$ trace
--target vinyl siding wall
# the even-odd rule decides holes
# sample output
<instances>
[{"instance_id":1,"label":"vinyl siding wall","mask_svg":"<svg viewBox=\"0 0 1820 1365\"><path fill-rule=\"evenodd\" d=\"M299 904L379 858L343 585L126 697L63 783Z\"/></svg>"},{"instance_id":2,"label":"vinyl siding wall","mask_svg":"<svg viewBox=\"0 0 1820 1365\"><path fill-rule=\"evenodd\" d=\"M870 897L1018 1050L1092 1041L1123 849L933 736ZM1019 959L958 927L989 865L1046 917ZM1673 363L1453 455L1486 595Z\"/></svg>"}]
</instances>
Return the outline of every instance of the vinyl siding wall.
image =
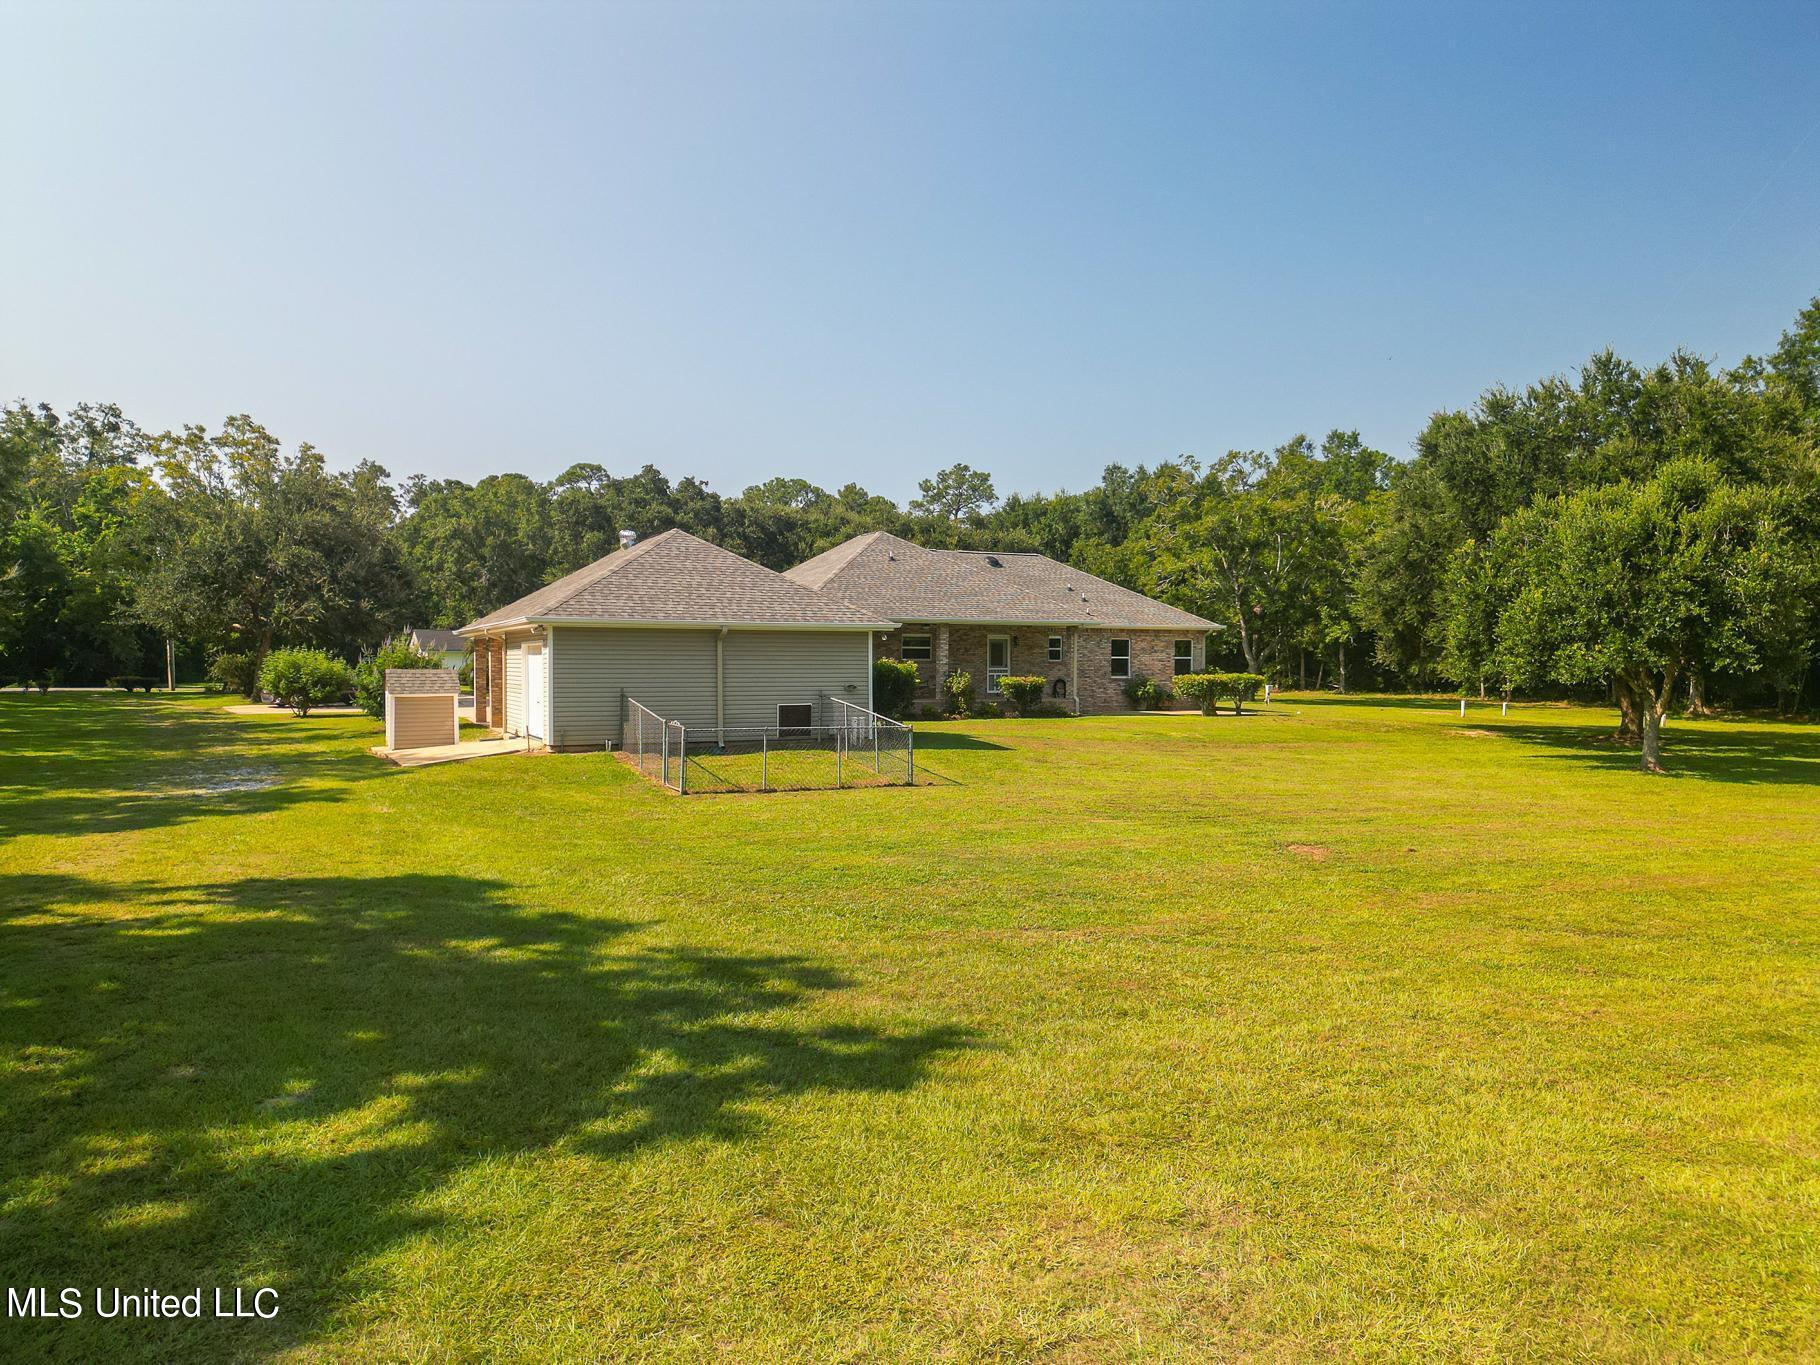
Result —
<instances>
[{"instance_id":1,"label":"vinyl siding wall","mask_svg":"<svg viewBox=\"0 0 1820 1365\"><path fill-rule=\"evenodd\" d=\"M865 708L869 697L870 648L869 632L823 631L735 632L726 637L724 667L726 723L729 727L775 727L779 703L818 702L822 692Z\"/></svg>"},{"instance_id":2,"label":"vinyl siding wall","mask_svg":"<svg viewBox=\"0 0 1820 1365\"><path fill-rule=\"evenodd\" d=\"M552 744L560 748L595 747L620 740L622 693L687 726L712 725L715 719L715 634L712 630L554 627Z\"/></svg>"},{"instance_id":3,"label":"vinyl siding wall","mask_svg":"<svg viewBox=\"0 0 1820 1365\"><path fill-rule=\"evenodd\" d=\"M621 741L622 695L640 701L662 715L693 728L716 725L716 630L554 627L552 744L559 748L588 748ZM814 701L824 692L866 705L870 639L866 631L731 631L724 640L724 692L727 726L774 726L779 702Z\"/></svg>"},{"instance_id":4,"label":"vinyl siding wall","mask_svg":"<svg viewBox=\"0 0 1820 1365\"><path fill-rule=\"evenodd\" d=\"M402 749L446 745L456 742L456 725L453 700L449 695L433 696L394 695L391 699L393 707L394 747Z\"/></svg>"}]
</instances>

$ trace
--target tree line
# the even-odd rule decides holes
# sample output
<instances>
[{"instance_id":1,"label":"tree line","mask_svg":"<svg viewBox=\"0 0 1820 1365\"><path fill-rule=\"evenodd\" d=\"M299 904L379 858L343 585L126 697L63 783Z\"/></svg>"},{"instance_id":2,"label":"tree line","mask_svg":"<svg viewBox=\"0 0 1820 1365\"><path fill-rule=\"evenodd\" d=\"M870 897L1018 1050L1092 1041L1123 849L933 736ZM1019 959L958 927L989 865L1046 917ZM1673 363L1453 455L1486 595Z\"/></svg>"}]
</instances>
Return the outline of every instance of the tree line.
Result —
<instances>
[{"instance_id":1,"label":"tree line","mask_svg":"<svg viewBox=\"0 0 1820 1365\"><path fill-rule=\"evenodd\" d=\"M1820 300L1813 301L1767 353L1725 369L1682 351L1647 369L1604 351L1570 375L1485 392L1471 408L1435 413L1405 460L1368 447L1354 431L1294 437L1275 449L1107 467L1097 485L1078 492L998 495L989 473L958 464L926 478L907 506L851 483L832 491L785 476L724 496L697 478L579 463L547 482L507 472L473 482L415 477L399 483L373 461L336 470L309 444L288 448L251 417L149 434L112 404L82 404L67 412L17 401L0 417L0 676L75 684L161 670L165 640L177 641L192 676L210 652L311 644L354 656L404 625L455 626L614 550L621 527L649 535L676 525L780 570L860 532L884 529L933 546L1036 550L1220 622L1214 659L1287 685L1610 693L1641 741L1670 704L1812 705L1820 607L1816 550L1820 505Z\"/></svg>"}]
</instances>

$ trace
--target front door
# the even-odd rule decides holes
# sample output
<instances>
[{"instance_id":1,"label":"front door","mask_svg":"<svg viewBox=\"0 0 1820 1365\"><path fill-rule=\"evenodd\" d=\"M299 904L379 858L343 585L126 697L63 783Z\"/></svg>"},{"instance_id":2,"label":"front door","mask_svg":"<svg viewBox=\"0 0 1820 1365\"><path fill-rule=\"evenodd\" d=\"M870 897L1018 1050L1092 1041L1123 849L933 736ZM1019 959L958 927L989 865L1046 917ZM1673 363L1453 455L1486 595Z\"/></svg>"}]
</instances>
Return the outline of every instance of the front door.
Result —
<instances>
[{"instance_id":1,"label":"front door","mask_svg":"<svg viewBox=\"0 0 1820 1365\"><path fill-rule=\"evenodd\" d=\"M1000 691L999 680L1008 675L1010 668L1010 637L1000 636L990 636L988 640L987 681L987 693L996 694Z\"/></svg>"},{"instance_id":2,"label":"front door","mask_svg":"<svg viewBox=\"0 0 1820 1365\"><path fill-rule=\"evenodd\" d=\"M525 648L526 729L529 736L547 741L547 681L544 651L542 644L527 644Z\"/></svg>"}]
</instances>

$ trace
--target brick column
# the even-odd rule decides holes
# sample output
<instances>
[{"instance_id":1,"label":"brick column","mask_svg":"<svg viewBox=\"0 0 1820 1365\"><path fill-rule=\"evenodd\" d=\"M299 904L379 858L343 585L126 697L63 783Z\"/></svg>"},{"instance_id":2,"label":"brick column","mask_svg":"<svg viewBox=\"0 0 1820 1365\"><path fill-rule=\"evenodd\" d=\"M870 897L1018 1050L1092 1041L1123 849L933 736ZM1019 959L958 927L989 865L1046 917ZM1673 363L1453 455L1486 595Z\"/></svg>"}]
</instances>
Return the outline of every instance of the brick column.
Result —
<instances>
[{"instance_id":1,"label":"brick column","mask_svg":"<svg viewBox=\"0 0 1820 1365\"><path fill-rule=\"evenodd\" d=\"M938 709L944 709L946 696L945 683L949 669L949 629L947 625L937 625L934 653L934 661L937 689L937 701Z\"/></svg>"},{"instance_id":2,"label":"brick column","mask_svg":"<svg viewBox=\"0 0 1820 1365\"><path fill-rule=\"evenodd\" d=\"M474 719L477 724L485 724L491 688L490 683L490 655L484 640L476 640L472 647L472 684L474 711Z\"/></svg>"},{"instance_id":3,"label":"brick column","mask_svg":"<svg viewBox=\"0 0 1820 1365\"><path fill-rule=\"evenodd\" d=\"M493 728L503 731L506 725L505 649L503 639L493 641L493 675L498 685L494 688L491 723Z\"/></svg>"}]
</instances>

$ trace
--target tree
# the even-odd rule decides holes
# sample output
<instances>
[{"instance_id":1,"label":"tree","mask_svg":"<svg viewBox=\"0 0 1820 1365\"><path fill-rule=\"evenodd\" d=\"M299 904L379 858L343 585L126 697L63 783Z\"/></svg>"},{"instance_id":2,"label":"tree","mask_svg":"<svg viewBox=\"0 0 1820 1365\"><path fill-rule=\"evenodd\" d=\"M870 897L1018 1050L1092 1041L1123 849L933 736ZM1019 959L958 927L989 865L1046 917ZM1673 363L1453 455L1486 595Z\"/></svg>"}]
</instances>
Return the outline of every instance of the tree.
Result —
<instances>
[{"instance_id":1,"label":"tree","mask_svg":"<svg viewBox=\"0 0 1820 1365\"><path fill-rule=\"evenodd\" d=\"M1694 669L1739 672L1761 667L1766 648L1779 644L1780 604L1811 589L1813 546L1801 544L1787 494L1761 485L1732 486L1707 462L1680 459L1646 482L1626 482L1563 495L1503 523L1473 574L1484 574L1460 592L1463 604L1499 598L1491 664L1518 686L1550 680L1572 685L1609 684L1635 707L1644 771L1661 772L1661 728L1676 683Z\"/></svg>"},{"instance_id":2,"label":"tree","mask_svg":"<svg viewBox=\"0 0 1820 1365\"><path fill-rule=\"evenodd\" d=\"M112 674L144 674L157 642L131 615L130 530L151 480L136 464L145 443L137 428L112 405L81 404L62 417L45 404L32 408L20 402L0 412L0 670L68 682L93 684Z\"/></svg>"},{"instance_id":3,"label":"tree","mask_svg":"<svg viewBox=\"0 0 1820 1365\"><path fill-rule=\"evenodd\" d=\"M910 503L912 514L944 522L976 522L984 512L998 501L990 474L958 463L919 483L919 497Z\"/></svg>"},{"instance_id":4,"label":"tree","mask_svg":"<svg viewBox=\"0 0 1820 1365\"><path fill-rule=\"evenodd\" d=\"M1142 538L1156 589L1171 601L1226 625L1233 633L1249 672L1257 673L1271 665L1287 671L1297 650L1324 652L1327 641L1320 612L1321 603L1343 601L1347 595L1342 529L1350 504L1328 484L1328 466L1305 436L1297 436L1267 457L1258 452L1230 452L1174 497L1147 524ZM1186 460L1174 468L1191 481L1199 468ZM1335 450L1345 449L1345 434L1335 432L1328 440Z\"/></svg>"},{"instance_id":5,"label":"tree","mask_svg":"<svg viewBox=\"0 0 1820 1365\"><path fill-rule=\"evenodd\" d=\"M246 416L235 416L212 437L200 425L160 436L152 443L164 487L149 499L141 530L142 559L136 579L136 611L159 630L216 646L241 645L259 663L277 638L347 652L378 640L402 613L409 585L391 530L396 506L383 469L366 463L345 474L330 473L320 453L305 443L288 456L270 433Z\"/></svg>"}]
</instances>

